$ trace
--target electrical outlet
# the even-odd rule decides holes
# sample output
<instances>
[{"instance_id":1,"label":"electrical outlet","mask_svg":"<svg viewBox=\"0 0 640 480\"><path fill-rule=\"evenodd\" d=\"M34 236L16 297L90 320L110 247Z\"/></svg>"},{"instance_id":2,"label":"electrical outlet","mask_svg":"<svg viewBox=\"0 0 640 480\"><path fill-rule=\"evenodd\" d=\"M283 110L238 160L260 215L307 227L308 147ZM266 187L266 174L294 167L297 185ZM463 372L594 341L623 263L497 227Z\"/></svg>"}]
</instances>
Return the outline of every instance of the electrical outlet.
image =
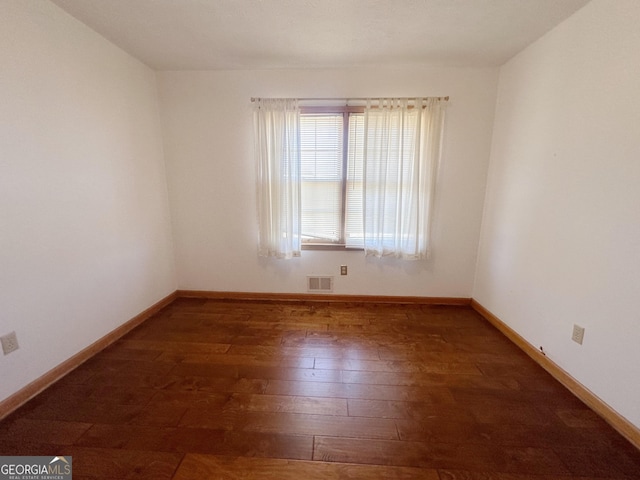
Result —
<instances>
[{"instance_id":1,"label":"electrical outlet","mask_svg":"<svg viewBox=\"0 0 640 480\"><path fill-rule=\"evenodd\" d=\"M341 275L347 275L348 269L347 270L347 265L341 265L340 270Z\"/></svg>"},{"instance_id":2,"label":"electrical outlet","mask_svg":"<svg viewBox=\"0 0 640 480\"><path fill-rule=\"evenodd\" d=\"M574 324L573 328L572 339L575 342L581 345L582 345L583 342L585 329L584 328L579 326L579 325Z\"/></svg>"},{"instance_id":3,"label":"electrical outlet","mask_svg":"<svg viewBox=\"0 0 640 480\"><path fill-rule=\"evenodd\" d=\"M19 347L17 339L17 336L15 332L10 333L0 338L4 355L7 355L18 349Z\"/></svg>"}]
</instances>

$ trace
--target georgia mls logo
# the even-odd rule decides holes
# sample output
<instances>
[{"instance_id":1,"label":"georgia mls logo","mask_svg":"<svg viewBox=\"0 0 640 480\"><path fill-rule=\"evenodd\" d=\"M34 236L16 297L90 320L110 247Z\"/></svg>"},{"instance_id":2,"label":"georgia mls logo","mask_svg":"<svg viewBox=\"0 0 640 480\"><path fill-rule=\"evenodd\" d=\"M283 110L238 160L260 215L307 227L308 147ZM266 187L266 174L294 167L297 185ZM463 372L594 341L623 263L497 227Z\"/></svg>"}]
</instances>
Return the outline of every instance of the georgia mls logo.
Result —
<instances>
[{"instance_id":1,"label":"georgia mls logo","mask_svg":"<svg viewBox=\"0 0 640 480\"><path fill-rule=\"evenodd\" d=\"M17 457L0 457L0 480L72 480L72 457L58 456L53 457L35 456L19 456Z\"/></svg>"}]
</instances>

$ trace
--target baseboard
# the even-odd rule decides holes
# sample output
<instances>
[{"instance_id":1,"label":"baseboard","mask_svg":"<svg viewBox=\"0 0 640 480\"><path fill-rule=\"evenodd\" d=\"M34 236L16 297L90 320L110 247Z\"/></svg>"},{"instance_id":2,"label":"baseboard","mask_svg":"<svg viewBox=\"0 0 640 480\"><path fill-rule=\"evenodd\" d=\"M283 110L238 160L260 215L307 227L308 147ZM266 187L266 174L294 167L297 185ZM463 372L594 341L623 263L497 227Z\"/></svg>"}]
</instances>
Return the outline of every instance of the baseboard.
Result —
<instances>
[{"instance_id":1,"label":"baseboard","mask_svg":"<svg viewBox=\"0 0 640 480\"><path fill-rule=\"evenodd\" d=\"M57 366L4 400L0 404L0 420L4 418L38 394L72 371L90 358L116 341L130 331L158 312L177 298L177 292L173 292L103 337Z\"/></svg>"},{"instance_id":2,"label":"baseboard","mask_svg":"<svg viewBox=\"0 0 640 480\"><path fill-rule=\"evenodd\" d=\"M470 303L471 307L501 332L536 362L584 403L597 413L608 423L637 448L640 449L640 429L632 424L596 395L579 382L568 373L533 346L496 316L474 299Z\"/></svg>"},{"instance_id":3,"label":"baseboard","mask_svg":"<svg viewBox=\"0 0 640 480\"><path fill-rule=\"evenodd\" d=\"M348 295L301 293L283 293L249 292L210 291L190 290L177 290L177 296L188 298L201 298L223 300L266 301L295 302L340 302L363 303L398 304L438 305L469 306L472 299L457 297L436 297L402 296L356 295Z\"/></svg>"}]
</instances>

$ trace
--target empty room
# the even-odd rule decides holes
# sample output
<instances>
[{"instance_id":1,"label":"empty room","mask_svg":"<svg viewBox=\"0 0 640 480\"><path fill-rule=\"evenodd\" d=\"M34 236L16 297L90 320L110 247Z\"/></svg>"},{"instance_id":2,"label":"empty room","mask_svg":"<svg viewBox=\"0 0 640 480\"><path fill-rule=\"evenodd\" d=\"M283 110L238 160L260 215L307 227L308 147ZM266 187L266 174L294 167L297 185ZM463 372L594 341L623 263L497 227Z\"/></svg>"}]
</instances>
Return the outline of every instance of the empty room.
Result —
<instances>
[{"instance_id":1,"label":"empty room","mask_svg":"<svg viewBox=\"0 0 640 480\"><path fill-rule=\"evenodd\" d=\"M265 479L600 480L640 479L640 190L640 1L625 0L0 0L0 478L45 478L31 468L73 479Z\"/></svg>"}]
</instances>

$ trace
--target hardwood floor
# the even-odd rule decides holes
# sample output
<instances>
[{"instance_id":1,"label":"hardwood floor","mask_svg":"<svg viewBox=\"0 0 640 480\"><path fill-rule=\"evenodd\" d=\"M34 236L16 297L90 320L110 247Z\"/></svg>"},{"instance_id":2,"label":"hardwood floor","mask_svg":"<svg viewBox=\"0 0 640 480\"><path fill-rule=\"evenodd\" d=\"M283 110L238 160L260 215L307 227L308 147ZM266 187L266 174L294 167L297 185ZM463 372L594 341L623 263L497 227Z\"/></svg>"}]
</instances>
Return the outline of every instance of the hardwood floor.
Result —
<instances>
[{"instance_id":1,"label":"hardwood floor","mask_svg":"<svg viewBox=\"0 0 640 480\"><path fill-rule=\"evenodd\" d=\"M72 455L74 479L279 479L569 480L640 479L640 453L469 307L225 301L200 299L179 299L57 383L0 423L0 455Z\"/></svg>"}]
</instances>

